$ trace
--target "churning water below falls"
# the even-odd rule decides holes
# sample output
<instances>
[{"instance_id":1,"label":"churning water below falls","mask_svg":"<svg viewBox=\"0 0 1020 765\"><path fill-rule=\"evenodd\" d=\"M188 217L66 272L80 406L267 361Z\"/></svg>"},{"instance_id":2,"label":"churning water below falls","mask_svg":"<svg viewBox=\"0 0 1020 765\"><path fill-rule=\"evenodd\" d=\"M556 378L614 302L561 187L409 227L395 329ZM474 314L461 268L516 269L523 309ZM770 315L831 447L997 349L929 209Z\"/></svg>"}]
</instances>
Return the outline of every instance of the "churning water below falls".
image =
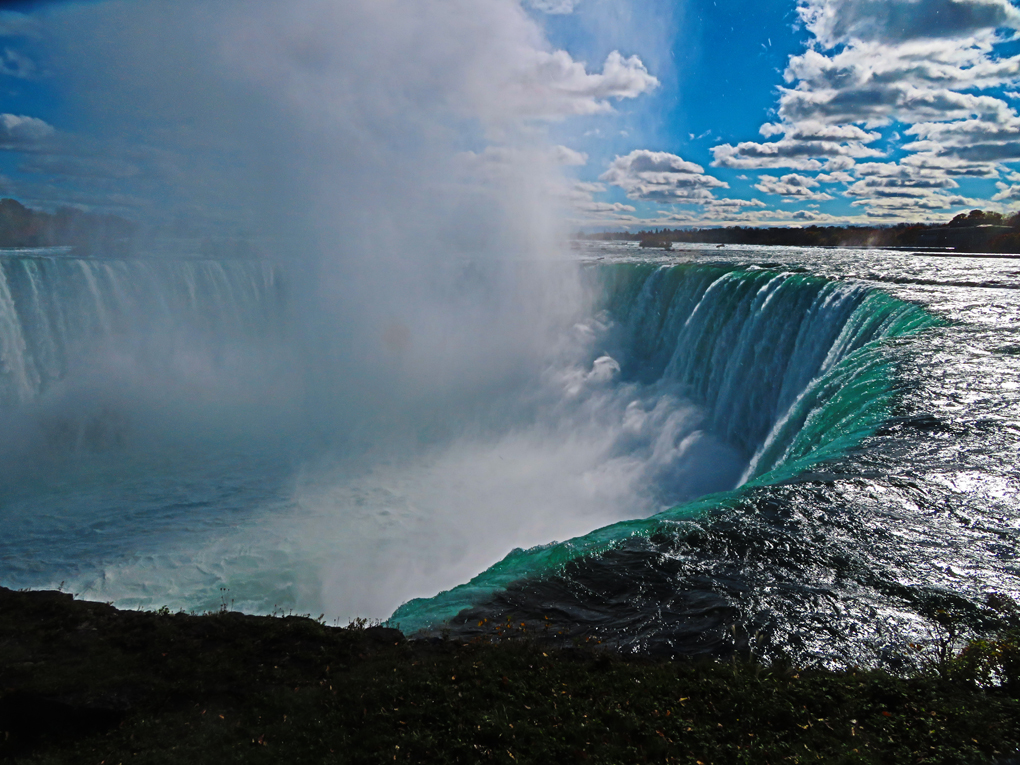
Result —
<instances>
[{"instance_id":1,"label":"churning water below falls","mask_svg":"<svg viewBox=\"0 0 1020 765\"><path fill-rule=\"evenodd\" d=\"M293 391L312 384L295 373L287 270L258 261L85 260L60 252L9 251L0 256L0 404L6 424L0 440L0 584L10 587L57 587L125 607L295 611L334 618L385 617L406 631L440 628L468 636L494 622L537 623L557 633L665 655L750 650L833 665L900 662L907 642L930 638L940 608L979 618L979 606L992 591L1020 598L1018 447L1020 443L1020 261L876 251L760 247L680 250L651 254L626 245L587 243L563 269L579 269L586 309L565 326L539 373L459 408L425 403L413 440L395 451L363 422L330 439L330 417L309 411ZM384 342L399 351L415 328L384 327Z\"/></svg>"}]
</instances>

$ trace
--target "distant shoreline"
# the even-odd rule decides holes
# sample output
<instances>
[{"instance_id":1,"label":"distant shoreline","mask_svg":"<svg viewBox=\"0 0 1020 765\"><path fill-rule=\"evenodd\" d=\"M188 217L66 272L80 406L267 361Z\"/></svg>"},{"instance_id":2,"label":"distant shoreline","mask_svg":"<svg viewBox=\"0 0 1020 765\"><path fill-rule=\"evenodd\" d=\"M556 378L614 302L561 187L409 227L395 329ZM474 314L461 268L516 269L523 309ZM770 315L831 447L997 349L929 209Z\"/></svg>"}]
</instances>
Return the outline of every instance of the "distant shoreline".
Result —
<instances>
[{"instance_id":1,"label":"distant shoreline","mask_svg":"<svg viewBox=\"0 0 1020 765\"><path fill-rule=\"evenodd\" d=\"M929 250L921 254L959 254L997 256L1020 254L1020 212L1005 217L999 213L974 210L958 215L947 224L902 223L891 226L862 226L744 227L666 229L578 234L577 239L592 241L638 241L643 248L660 249L671 248L674 242L710 245L753 245L882 248Z\"/></svg>"}]
</instances>

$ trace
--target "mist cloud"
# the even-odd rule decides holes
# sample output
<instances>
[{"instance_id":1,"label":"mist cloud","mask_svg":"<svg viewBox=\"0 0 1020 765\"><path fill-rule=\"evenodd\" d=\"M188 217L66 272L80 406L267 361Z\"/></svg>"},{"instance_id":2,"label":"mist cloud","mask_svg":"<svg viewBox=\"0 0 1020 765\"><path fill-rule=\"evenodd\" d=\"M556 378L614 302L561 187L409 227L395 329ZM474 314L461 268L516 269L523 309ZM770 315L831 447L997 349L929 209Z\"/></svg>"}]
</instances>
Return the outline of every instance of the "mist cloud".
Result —
<instances>
[{"instance_id":1,"label":"mist cloud","mask_svg":"<svg viewBox=\"0 0 1020 765\"><path fill-rule=\"evenodd\" d=\"M64 122L10 114L2 124L11 145L57 141L20 164L39 192L91 205L135 203L156 241L179 220L201 237L224 233L246 238L279 266L286 313L270 362L247 371L268 412L285 399L289 429L316 458L305 470L314 495L297 510L298 557L330 528L341 530L313 562L328 567L322 602L350 601L351 582L378 583L363 608L392 607L409 593L406 579L392 579L396 560L411 560L445 587L452 565L483 565L445 544L423 545L417 527L475 545L487 557L546 536L535 531L556 515L556 534L590 528L586 501L507 512L527 504L536 484L531 480L478 483L475 456L502 472L504 453L487 447L489 433L510 431L531 399L549 394L548 373L587 303L576 267L561 262L568 214L581 198L562 168L582 166L587 156L549 136L551 123L617 110L619 104L655 89L659 82L639 58L619 49L587 63L550 44L538 22L517 0L457 0L428 4L412 0L244 0L161 2L116 1L42 7L34 19L46 41L46 67L59 74ZM386 502L365 505L378 510L358 532L359 494L351 492L350 475L365 476L372 496L385 494L397 464L429 479L436 491L408 490L407 526L390 529ZM565 480L582 486L605 450L595 447L586 463L568 446L551 449L555 458L581 475ZM207 386L229 391L233 372L212 361L193 365L215 380L180 386L182 401ZM528 467L555 434L540 433L514 453ZM151 378L132 368L119 389L95 372L95 387L119 391ZM539 458L536 469L545 484L559 485L561 469ZM605 496L612 500L614 487L630 494L633 482L608 476ZM385 544L395 534L395 548L370 546L380 523ZM597 515L614 518L617 504L609 500ZM476 481L474 490L455 487L453 481ZM463 454L449 466L442 454Z\"/></svg>"}]
</instances>

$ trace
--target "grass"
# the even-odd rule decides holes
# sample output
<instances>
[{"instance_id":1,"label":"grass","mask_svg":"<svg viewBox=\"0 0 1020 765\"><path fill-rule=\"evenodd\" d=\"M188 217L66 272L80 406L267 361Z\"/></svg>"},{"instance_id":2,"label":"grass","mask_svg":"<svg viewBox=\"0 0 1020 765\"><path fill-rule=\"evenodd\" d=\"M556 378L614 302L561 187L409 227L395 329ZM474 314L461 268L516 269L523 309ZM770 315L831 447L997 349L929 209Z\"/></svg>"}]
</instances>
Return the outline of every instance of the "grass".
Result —
<instances>
[{"instance_id":1,"label":"grass","mask_svg":"<svg viewBox=\"0 0 1020 765\"><path fill-rule=\"evenodd\" d=\"M973 645L941 664L943 670L923 677L901 678L877 671L832 672L765 666L751 662L629 660L604 651L521 638L464 643L447 640L407 641L396 631L378 627L333 628L305 617L253 617L227 611L202 616L124 611L50 592L13 592L0 588L0 758L17 763L339 763L570 763L960 763L1005 762L1018 755L1020 706L1015 687L989 687L1004 638L988 638L981 660L964 658Z\"/></svg>"}]
</instances>

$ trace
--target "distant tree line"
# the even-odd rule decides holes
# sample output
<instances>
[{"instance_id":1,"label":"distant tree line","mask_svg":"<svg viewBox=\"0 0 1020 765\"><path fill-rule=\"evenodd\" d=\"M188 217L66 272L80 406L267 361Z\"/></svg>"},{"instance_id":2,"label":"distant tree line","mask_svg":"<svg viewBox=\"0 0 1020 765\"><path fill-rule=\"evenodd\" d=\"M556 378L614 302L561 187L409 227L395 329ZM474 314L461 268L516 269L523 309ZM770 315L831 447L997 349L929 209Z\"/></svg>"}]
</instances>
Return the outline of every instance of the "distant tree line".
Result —
<instances>
[{"instance_id":1,"label":"distant tree line","mask_svg":"<svg viewBox=\"0 0 1020 765\"><path fill-rule=\"evenodd\" d=\"M52 213L28 208L13 198L0 199L0 247L25 247L72 246L93 250L120 251L136 232L136 224L114 215L89 213L66 207L61 208Z\"/></svg>"},{"instance_id":2,"label":"distant tree line","mask_svg":"<svg viewBox=\"0 0 1020 765\"><path fill-rule=\"evenodd\" d=\"M585 234L582 238L609 241L639 241L643 247L669 247L674 242L714 244L744 244L798 246L843 246L921 248L949 248L963 252L1020 253L1020 211L1004 217L1001 213L972 210L955 216L948 224L904 223L882 227L855 226L759 227L691 228Z\"/></svg>"}]
</instances>

